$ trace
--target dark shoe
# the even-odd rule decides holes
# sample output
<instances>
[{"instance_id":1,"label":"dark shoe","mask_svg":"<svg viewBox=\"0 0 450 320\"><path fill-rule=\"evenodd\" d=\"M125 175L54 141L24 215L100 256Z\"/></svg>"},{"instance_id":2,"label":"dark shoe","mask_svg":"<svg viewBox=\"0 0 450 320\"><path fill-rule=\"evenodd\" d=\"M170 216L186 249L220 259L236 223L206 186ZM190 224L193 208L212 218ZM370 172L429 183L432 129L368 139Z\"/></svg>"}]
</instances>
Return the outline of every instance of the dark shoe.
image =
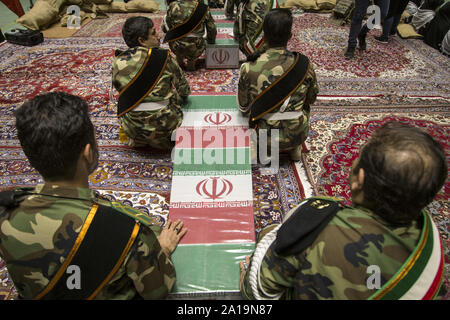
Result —
<instances>
[{"instance_id":1,"label":"dark shoe","mask_svg":"<svg viewBox=\"0 0 450 320\"><path fill-rule=\"evenodd\" d=\"M378 36L380 37L374 37L375 40L382 43L388 43L388 38L383 36Z\"/></svg>"},{"instance_id":2,"label":"dark shoe","mask_svg":"<svg viewBox=\"0 0 450 320\"><path fill-rule=\"evenodd\" d=\"M185 59L183 59L178 56L176 56L176 59L178 64L182 70L186 70L186 66L183 60Z\"/></svg>"},{"instance_id":3,"label":"dark shoe","mask_svg":"<svg viewBox=\"0 0 450 320\"><path fill-rule=\"evenodd\" d=\"M302 150L302 145L299 146L289 152L289 155L292 161L299 161L301 160Z\"/></svg>"},{"instance_id":4,"label":"dark shoe","mask_svg":"<svg viewBox=\"0 0 450 320\"><path fill-rule=\"evenodd\" d=\"M358 36L359 50L366 50L367 45L366 44L366 37L365 35L363 36Z\"/></svg>"},{"instance_id":5,"label":"dark shoe","mask_svg":"<svg viewBox=\"0 0 450 320\"><path fill-rule=\"evenodd\" d=\"M355 54L355 47L348 47L347 50L344 55L345 58L350 59L354 58Z\"/></svg>"},{"instance_id":6,"label":"dark shoe","mask_svg":"<svg viewBox=\"0 0 450 320\"><path fill-rule=\"evenodd\" d=\"M186 70L189 71L196 71L196 61L188 60L186 66Z\"/></svg>"}]
</instances>

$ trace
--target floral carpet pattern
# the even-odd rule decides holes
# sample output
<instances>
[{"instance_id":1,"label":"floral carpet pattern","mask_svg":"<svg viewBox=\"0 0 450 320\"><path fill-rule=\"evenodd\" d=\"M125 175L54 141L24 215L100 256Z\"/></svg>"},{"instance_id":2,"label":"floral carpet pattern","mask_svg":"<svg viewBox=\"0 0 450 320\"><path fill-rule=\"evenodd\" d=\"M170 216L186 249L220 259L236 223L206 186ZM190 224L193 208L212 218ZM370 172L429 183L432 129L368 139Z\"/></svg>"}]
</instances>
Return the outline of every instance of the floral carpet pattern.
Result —
<instances>
[{"instance_id":1,"label":"floral carpet pattern","mask_svg":"<svg viewBox=\"0 0 450 320\"><path fill-rule=\"evenodd\" d=\"M280 169L277 174L260 174L259 167L255 166L252 171L255 221L255 232L257 236L263 228L273 224L281 223L283 216L291 209L299 204L305 197L303 186L299 178L294 164L287 158L280 158Z\"/></svg>"},{"instance_id":2,"label":"floral carpet pattern","mask_svg":"<svg viewBox=\"0 0 450 320\"><path fill-rule=\"evenodd\" d=\"M396 36L391 38L388 44L377 43L373 37L379 35L380 30L371 30L367 36L367 50L363 52L358 51L355 59L348 60L343 58L343 54L346 50L349 26L336 27L327 23L328 15L320 14L305 14L295 17L293 29L297 31L290 42L290 47L301 52L310 58L316 68L322 95L329 96L370 96L385 95L389 93L399 96L432 96L448 98L450 78L450 59L428 46L422 40L403 40Z\"/></svg>"}]
</instances>

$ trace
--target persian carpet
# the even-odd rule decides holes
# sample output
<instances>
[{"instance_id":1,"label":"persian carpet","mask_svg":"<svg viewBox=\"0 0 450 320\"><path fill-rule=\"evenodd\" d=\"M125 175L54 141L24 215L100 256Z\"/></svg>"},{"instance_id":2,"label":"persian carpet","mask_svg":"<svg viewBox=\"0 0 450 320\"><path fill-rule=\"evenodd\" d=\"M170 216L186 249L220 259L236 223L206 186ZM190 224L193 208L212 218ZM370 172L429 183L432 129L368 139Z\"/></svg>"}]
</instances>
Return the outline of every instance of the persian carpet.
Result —
<instances>
[{"instance_id":1,"label":"persian carpet","mask_svg":"<svg viewBox=\"0 0 450 320\"><path fill-rule=\"evenodd\" d=\"M345 105L378 107L383 105L410 106L448 106L448 98L450 98L450 59L424 43L422 40L404 39L394 36L387 45L379 43L372 38L381 32L374 29L369 32L367 38L368 49L362 53L358 52L356 59L346 60L343 55L346 49L349 26L336 27L327 22L329 14L311 13L303 14L294 14L294 34L288 45L288 49L301 52L310 58L314 65L320 89L319 97L314 106L331 105L341 106ZM237 87L238 70L203 70L188 75L191 84L198 94L234 94ZM109 19L92 21L74 35L78 37L121 37L120 30L127 15L115 14ZM220 10L213 10L220 37L233 38L232 25L219 14ZM144 14L153 18L158 28L160 26L162 14ZM214 85L223 82L222 87ZM346 99L351 96L355 99Z\"/></svg>"},{"instance_id":2,"label":"persian carpet","mask_svg":"<svg viewBox=\"0 0 450 320\"><path fill-rule=\"evenodd\" d=\"M449 60L421 42L394 39L392 44L398 55L394 57L389 48L375 43L371 37L377 31L372 31L368 38L369 50L365 53L370 59L359 58L348 63L342 57L348 27L336 28L326 25L324 15L307 14L295 16L295 26L299 32L289 44L291 49L299 50L310 56L317 73L320 89L319 97L312 110L309 142L311 151L304 158L304 162L292 164L288 159L281 159L279 173L264 176L259 167L252 167L255 227L256 236L264 226L279 222L286 212L312 193L325 194L339 194L347 199L346 178L351 161L355 158L362 142L368 135L355 130L359 126L370 131L390 117L398 117L403 121L422 125L445 145L448 156L448 107L449 87ZM155 223L162 225L168 216L173 166L169 154L157 153L153 150L127 148L119 139L119 124L116 117L114 103L109 97L111 65L115 49L127 47L120 36L120 30L125 18L116 19L113 14L111 19L93 20L77 32L75 37L64 39L47 39L38 46L26 48L5 43L0 46L0 176L0 189L18 186L30 186L43 181L29 164L21 149L15 133L13 111L26 100L39 93L59 90L81 96L88 102L100 150L100 166L90 178L90 185L106 198L119 200L145 211L151 206ZM194 95L235 95L238 78L238 70L229 69L219 70L202 69L186 75ZM449 188L447 184L430 209L446 242L447 284L449 271L448 208ZM2 260L0 263L0 298L13 299L17 295ZM230 34L230 25L218 18L220 35L226 39ZM161 14L141 14L153 17L156 24L160 23ZM381 67L364 61L378 61L380 54L383 58ZM305 175L311 181L313 192L307 185ZM319 54L314 53L314 48L321 50L325 50Z\"/></svg>"},{"instance_id":3,"label":"persian carpet","mask_svg":"<svg viewBox=\"0 0 450 320\"><path fill-rule=\"evenodd\" d=\"M343 57L347 44L349 26L336 27L327 23L328 14L317 14L309 13L296 16L293 28L296 32L290 42L290 47L301 52L310 58L314 64L319 81L320 95L330 97L356 96L361 97L395 96L401 98L398 102L409 103L413 97L432 97L441 98L441 103L448 104L445 98L449 98L450 86L450 59L427 45L422 40L405 40L395 36L391 38L388 44L379 43L374 40L374 36L378 36L381 31L373 29L366 35L367 50L361 52L357 51L357 58L348 60ZM356 105L360 105L359 100Z\"/></svg>"}]
</instances>

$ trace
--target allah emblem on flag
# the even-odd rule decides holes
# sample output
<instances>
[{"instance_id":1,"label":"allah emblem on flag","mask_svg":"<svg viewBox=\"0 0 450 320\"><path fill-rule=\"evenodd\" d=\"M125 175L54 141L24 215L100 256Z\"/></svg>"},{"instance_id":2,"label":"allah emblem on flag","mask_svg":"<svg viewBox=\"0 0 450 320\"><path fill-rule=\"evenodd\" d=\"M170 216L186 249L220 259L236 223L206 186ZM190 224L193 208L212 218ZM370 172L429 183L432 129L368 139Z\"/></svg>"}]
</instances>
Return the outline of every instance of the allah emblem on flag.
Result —
<instances>
[{"instance_id":1,"label":"allah emblem on flag","mask_svg":"<svg viewBox=\"0 0 450 320\"><path fill-rule=\"evenodd\" d=\"M230 56L229 52L225 50L221 49L217 50L215 50L212 55L212 58L214 62L220 65L223 64L229 60Z\"/></svg>"},{"instance_id":2,"label":"allah emblem on flag","mask_svg":"<svg viewBox=\"0 0 450 320\"><path fill-rule=\"evenodd\" d=\"M213 112L215 113L211 113L207 114L204 118L204 121L210 124L217 125L221 125L230 122L232 118L230 114L226 113L218 112Z\"/></svg>"},{"instance_id":3,"label":"allah emblem on flag","mask_svg":"<svg viewBox=\"0 0 450 320\"><path fill-rule=\"evenodd\" d=\"M197 185L196 188L196 193L205 198L213 200L220 199L230 194L233 189L232 183L226 179L219 177L212 177L201 180Z\"/></svg>"}]
</instances>

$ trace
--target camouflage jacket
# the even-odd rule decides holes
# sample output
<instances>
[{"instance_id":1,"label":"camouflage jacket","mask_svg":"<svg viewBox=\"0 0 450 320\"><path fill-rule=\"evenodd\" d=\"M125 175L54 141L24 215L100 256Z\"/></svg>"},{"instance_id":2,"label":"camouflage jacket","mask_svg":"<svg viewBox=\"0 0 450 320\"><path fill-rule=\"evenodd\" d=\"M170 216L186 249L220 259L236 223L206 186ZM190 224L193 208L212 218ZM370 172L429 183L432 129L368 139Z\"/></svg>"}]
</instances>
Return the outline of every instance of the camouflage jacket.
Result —
<instances>
[{"instance_id":1,"label":"camouflage jacket","mask_svg":"<svg viewBox=\"0 0 450 320\"><path fill-rule=\"evenodd\" d=\"M182 1L174 1L169 4L165 18L165 23L162 24L162 31L166 33L169 30L187 20L191 15L196 5L197 1L189 0ZM214 43L216 38L217 30L214 20L208 8L208 11L206 17L192 33L193 34L202 38L206 30L208 43ZM183 37L180 41L187 41Z\"/></svg>"},{"instance_id":2,"label":"camouflage jacket","mask_svg":"<svg viewBox=\"0 0 450 320\"><path fill-rule=\"evenodd\" d=\"M381 272L381 287L385 284L402 266L414 249L420 237L421 231L420 223L414 222L408 227L393 228L379 217L367 209L360 207L355 208L343 206L308 248L296 255L280 256L274 252L274 242L268 249L263 259L261 267L261 283L263 288L267 293L284 292L284 299L368 299L377 289L369 289L367 282L369 276L368 267L372 265L378 266ZM254 300L249 281L249 267L244 278L242 292L244 296Z\"/></svg>"},{"instance_id":3,"label":"camouflage jacket","mask_svg":"<svg viewBox=\"0 0 450 320\"><path fill-rule=\"evenodd\" d=\"M239 109L244 113L248 113L251 104L258 95L268 86L278 79L294 62L295 56L285 48L268 48L256 61L243 63L241 67L238 85L238 101ZM287 120L270 120L260 119L257 121L258 129L280 129L280 150L288 150L293 142L297 141L297 145L302 143L306 139L309 127L310 109L310 105L315 102L319 90L315 72L311 61L304 81L299 87L291 96L288 105L284 112L301 111L303 115L297 119ZM279 109L272 112L273 113L279 111Z\"/></svg>"},{"instance_id":4,"label":"camouflage jacket","mask_svg":"<svg viewBox=\"0 0 450 320\"><path fill-rule=\"evenodd\" d=\"M120 117L121 127L127 137L131 139L128 144L136 147L149 145L155 148L162 149L166 149L171 147L171 134L181 124L183 115L181 110L182 98L187 98L191 92L189 84L183 72L174 58L170 56L164 71L154 88L142 102L152 102L168 100L169 104L159 110L151 111L130 111ZM121 91L131 80L137 73L143 64L148 54L148 49L143 47L129 48L114 59L112 70L112 82L117 91Z\"/></svg>"},{"instance_id":5,"label":"camouflage jacket","mask_svg":"<svg viewBox=\"0 0 450 320\"><path fill-rule=\"evenodd\" d=\"M234 23L233 32L235 40L239 43L240 50L244 53L248 54L244 46L245 41L246 37L250 40L254 39L258 34L262 34L262 28L264 19L266 14L269 10L269 6L270 0L249 0L245 1L241 0L238 4L238 11L236 15L236 19ZM243 6L241 19L239 19L239 8L242 3Z\"/></svg>"},{"instance_id":6,"label":"camouflage jacket","mask_svg":"<svg viewBox=\"0 0 450 320\"><path fill-rule=\"evenodd\" d=\"M6 212L0 216L0 254L6 263L8 271L21 299L31 299L44 289L63 263L71 248L67 243L74 243L93 204L99 204L112 207L119 211L132 216L144 216L136 210L119 203L102 200L96 197L93 191L89 189L61 187L48 184L36 186L32 196L28 196L17 208ZM130 250L118 270L94 299L133 299L137 293L144 299L164 299L174 286L176 277L175 270L170 258L163 252L157 239L160 232L160 226L153 226L148 223L141 223L141 227L138 235Z\"/></svg>"},{"instance_id":7,"label":"camouflage jacket","mask_svg":"<svg viewBox=\"0 0 450 320\"><path fill-rule=\"evenodd\" d=\"M237 8L239 4L239 0L226 0L224 6L225 13L226 17L230 19L234 19L234 14L235 8Z\"/></svg>"},{"instance_id":8,"label":"camouflage jacket","mask_svg":"<svg viewBox=\"0 0 450 320\"><path fill-rule=\"evenodd\" d=\"M143 101L148 102L166 100L170 100L170 104L180 105L180 97L187 97L190 93L190 87L183 72L174 58L170 56L164 71L154 88ZM134 77L137 74L147 57L149 49L140 46L138 47L130 48L119 55L114 59L112 69L112 83L116 90L120 92ZM175 87L176 91L172 89Z\"/></svg>"}]
</instances>

